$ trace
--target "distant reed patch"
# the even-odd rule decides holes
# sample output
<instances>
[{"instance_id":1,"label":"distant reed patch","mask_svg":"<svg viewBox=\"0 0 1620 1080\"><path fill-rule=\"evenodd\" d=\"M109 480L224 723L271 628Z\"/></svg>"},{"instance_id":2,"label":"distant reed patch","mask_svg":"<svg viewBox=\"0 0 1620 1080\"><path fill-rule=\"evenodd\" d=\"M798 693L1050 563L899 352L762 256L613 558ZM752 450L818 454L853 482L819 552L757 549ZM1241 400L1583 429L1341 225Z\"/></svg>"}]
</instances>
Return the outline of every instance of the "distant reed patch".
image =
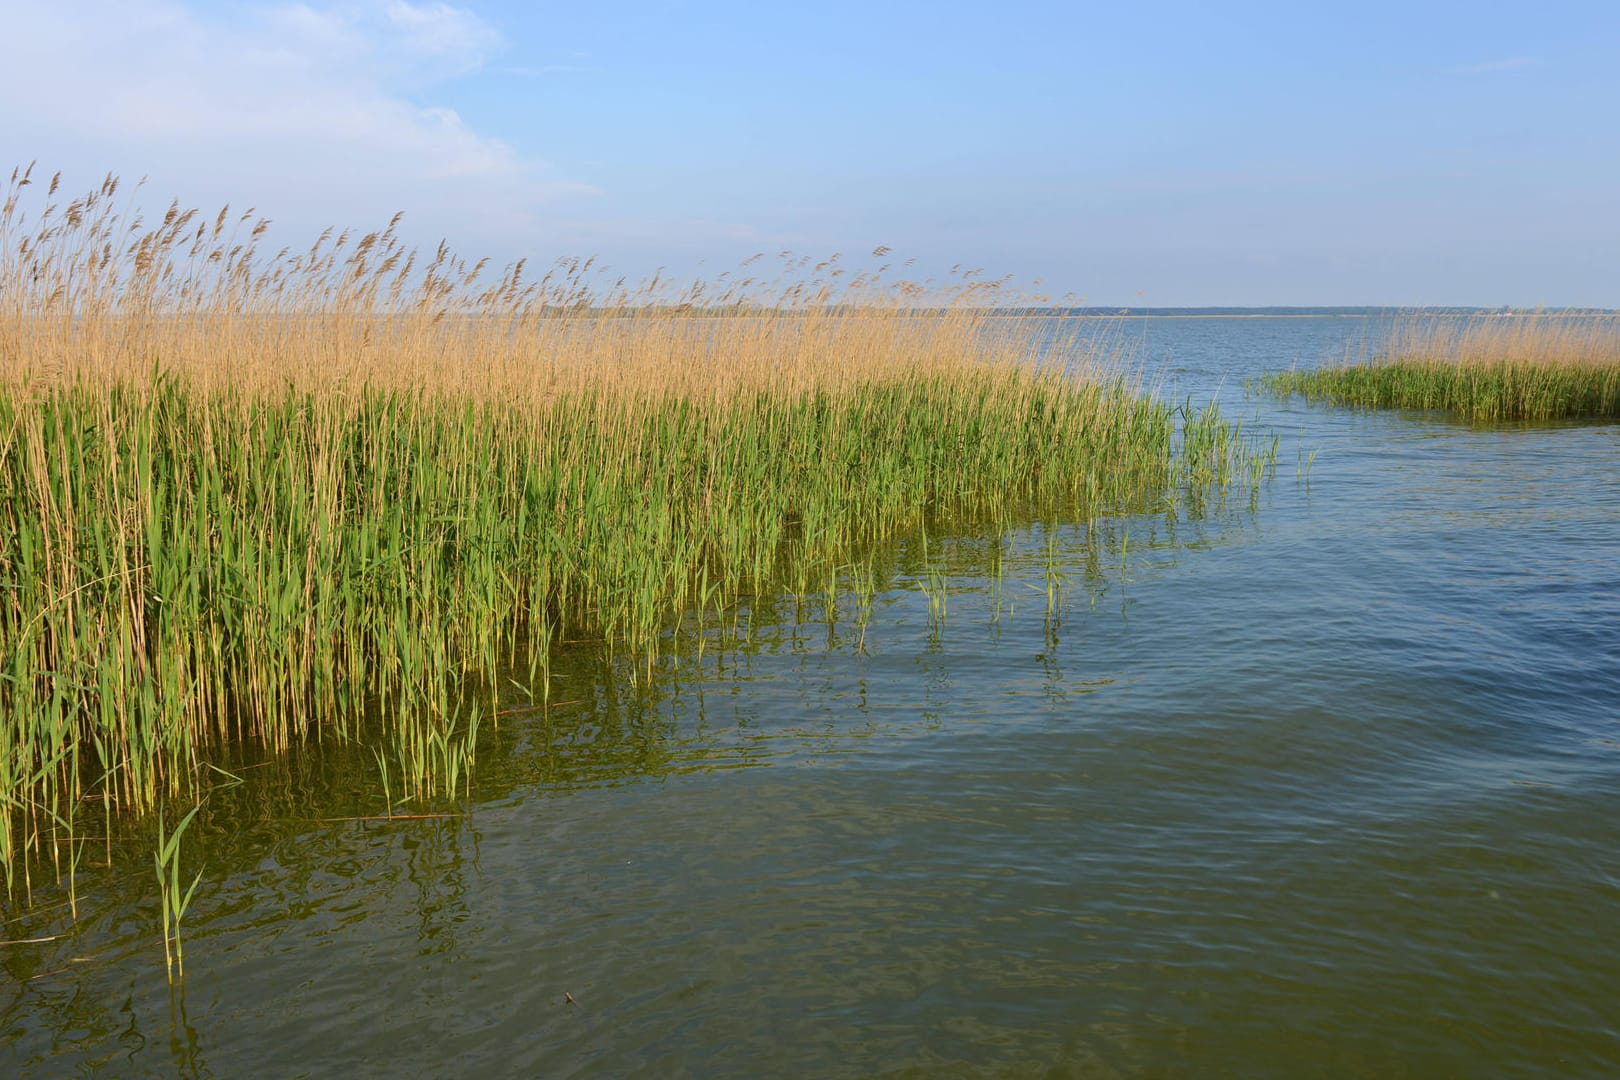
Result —
<instances>
[{"instance_id":1,"label":"distant reed patch","mask_svg":"<svg viewBox=\"0 0 1620 1080\"><path fill-rule=\"evenodd\" d=\"M1541 421L1571 418L1620 418L1620 318L1547 315L1435 320L1399 327L1371 360L1266 375L1267 388L1282 394L1299 393L1311 400L1369 408L1408 408L1443 410L1474 422Z\"/></svg>"}]
</instances>

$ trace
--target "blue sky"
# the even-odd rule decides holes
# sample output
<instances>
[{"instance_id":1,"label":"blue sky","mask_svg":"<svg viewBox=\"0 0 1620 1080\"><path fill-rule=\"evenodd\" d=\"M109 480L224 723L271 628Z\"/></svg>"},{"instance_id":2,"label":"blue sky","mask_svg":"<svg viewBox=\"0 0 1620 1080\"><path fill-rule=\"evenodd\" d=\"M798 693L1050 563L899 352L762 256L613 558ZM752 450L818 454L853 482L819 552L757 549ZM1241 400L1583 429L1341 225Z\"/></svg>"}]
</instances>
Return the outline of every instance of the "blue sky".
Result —
<instances>
[{"instance_id":1,"label":"blue sky","mask_svg":"<svg viewBox=\"0 0 1620 1080\"><path fill-rule=\"evenodd\" d=\"M1620 306L1620 5L1611 3L1322 5L1244 3L1062 4L439 3L410 0L241 4L143 0L37 3L0 0L0 160L64 170L69 185L89 188L107 171L147 179L152 201L255 207L275 220L274 239L297 246L326 224L374 226L402 208L411 239L501 261L593 254L634 279L662 266L679 275L715 275L757 252L861 253L883 244L932 273L960 263L1099 304L1562 304Z\"/></svg>"}]
</instances>

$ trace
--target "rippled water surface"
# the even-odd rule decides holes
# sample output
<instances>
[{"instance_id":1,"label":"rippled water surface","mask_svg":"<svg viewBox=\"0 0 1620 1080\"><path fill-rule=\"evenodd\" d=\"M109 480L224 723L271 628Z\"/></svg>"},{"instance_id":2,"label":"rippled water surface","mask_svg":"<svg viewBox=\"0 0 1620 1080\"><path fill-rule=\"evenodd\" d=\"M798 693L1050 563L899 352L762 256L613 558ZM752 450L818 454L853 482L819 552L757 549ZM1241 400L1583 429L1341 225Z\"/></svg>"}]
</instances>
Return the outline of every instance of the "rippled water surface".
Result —
<instances>
[{"instance_id":1,"label":"rippled water surface","mask_svg":"<svg viewBox=\"0 0 1620 1080\"><path fill-rule=\"evenodd\" d=\"M515 707L484 745L464 817L356 821L381 809L373 763L330 747L240 772L246 783L216 791L187 841L205 876L185 921L186 978L167 986L149 851L130 844L86 852L75 923L53 881L7 920L0 950L0 1071L10 1075L108 1074L675 1076L1602 1076L1620 1073L1620 425L1475 429L1425 414L1349 412L1243 396L1246 376L1339 355L1375 328L1362 319L1160 319L1123 324L1175 396L1220 396L1228 411L1283 437L1277 474L1251 505L984 536L911 538L882 551L880 588L861 648L846 592L830 626L823 604L759 603L673 644L651 674L586 642L560 659L549 710ZM928 601L944 570L944 619Z\"/></svg>"}]
</instances>

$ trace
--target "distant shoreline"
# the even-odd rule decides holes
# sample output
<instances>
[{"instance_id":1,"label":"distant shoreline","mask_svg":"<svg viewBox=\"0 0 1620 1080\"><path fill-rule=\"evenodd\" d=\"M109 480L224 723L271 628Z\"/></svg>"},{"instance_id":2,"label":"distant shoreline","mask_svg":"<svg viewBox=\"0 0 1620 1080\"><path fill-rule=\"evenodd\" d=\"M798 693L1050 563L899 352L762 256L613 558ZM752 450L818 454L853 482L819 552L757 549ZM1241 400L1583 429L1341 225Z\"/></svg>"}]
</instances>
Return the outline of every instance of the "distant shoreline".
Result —
<instances>
[{"instance_id":1,"label":"distant shoreline","mask_svg":"<svg viewBox=\"0 0 1620 1080\"><path fill-rule=\"evenodd\" d=\"M1091 313L1056 313L1053 317L1074 318L1119 319L1123 318L1190 319L1364 319L1442 317L1461 318L1507 318L1522 319L1545 318L1620 318L1620 312L1560 312L1496 314L1471 312L1398 312L1376 314L1318 313L1285 313L1212 314L1182 313L1127 312L1111 314ZM1023 313L1008 313L1010 317L1025 317Z\"/></svg>"},{"instance_id":2,"label":"distant shoreline","mask_svg":"<svg viewBox=\"0 0 1620 1080\"><path fill-rule=\"evenodd\" d=\"M1499 311L1487 309L1454 309L1434 308L1359 310L1227 310L1205 311L1181 309L1121 309L1113 311L1090 309L1069 309L1055 308L1042 312L1038 309L1009 309L996 313L1011 316L1024 316L1041 313L1054 317L1117 319L1121 318L1276 319L1332 318L1370 319L1444 317L1492 319L1576 318L1620 319L1620 310L1587 310Z\"/></svg>"},{"instance_id":3,"label":"distant shoreline","mask_svg":"<svg viewBox=\"0 0 1620 1080\"><path fill-rule=\"evenodd\" d=\"M1155 318L1160 319L1318 319L1322 318L1367 319L1392 317L1387 313L1335 313L1331 312L1313 313L1232 313L1210 314L1177 312L1171 313L1134 311L1110 313L1056 311L1052 317L1110 319L1132 318L1137 319ZM996 313L1012 317L1027 317L1027 313ZM1440 315L1465 313L1435 313Z\"/></svg>"}]
</instances>

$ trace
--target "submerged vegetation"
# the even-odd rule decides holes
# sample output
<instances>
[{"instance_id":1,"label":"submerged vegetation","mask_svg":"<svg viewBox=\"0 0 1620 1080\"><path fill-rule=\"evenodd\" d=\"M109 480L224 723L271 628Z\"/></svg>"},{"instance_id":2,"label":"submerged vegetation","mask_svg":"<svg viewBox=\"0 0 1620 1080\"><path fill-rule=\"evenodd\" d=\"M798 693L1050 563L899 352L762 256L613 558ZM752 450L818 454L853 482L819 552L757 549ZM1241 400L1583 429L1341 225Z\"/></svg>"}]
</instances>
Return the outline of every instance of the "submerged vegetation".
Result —
<instances>
[{"instance_id":1,"label":"submerged vegetation","mask_svg":"<svg viewBox=\"0 0 1620 1080\"><path fill-rule=\"evenodd\" d=\"M1443 319L1397 328L1374 361L1268 375L1266 385L1278 393L1299 393L1310 399L1370 408L1394 407L1445 410L1471 421L1539 421L1569 418L1620 418L1620 321L1613 317L1538 316Z\"/></svg>"},{"instance_id":2,"label":"submerged vegetation","mask_svg":"<svg viewBox=\"0 0 1620 1080\"><path fill-rule=\"evenodd\" d=\"M782 580L820 581L866 544L941 520L996 523L1166 507L1263 475L1276 456L1209 410L1178 409L1147 395L1096 345L1046 320L998 315L998 285L961 281L949 289L793 261L780 276L688 286L601 284L589 263L568 262L530 283L521 262L490 278L441 249L425 262L387 230L326 236L302 254L260 252L265 220L171 208L156 225L117 208L118 181L60 204L54 179L35 218L23 211L30 176L14 172L0 219L0 857L11 889L41 860L71 875L75 811L138 812L203 792L210 754L229 744L279 751L313 738L368 741L391 801L455 794L469 783L480 726L494 723L501 665L525 663L543 695L552 648L565 639L595 636L648 659L684 614L719 611Z\"/></svg>"}]
</instances>

